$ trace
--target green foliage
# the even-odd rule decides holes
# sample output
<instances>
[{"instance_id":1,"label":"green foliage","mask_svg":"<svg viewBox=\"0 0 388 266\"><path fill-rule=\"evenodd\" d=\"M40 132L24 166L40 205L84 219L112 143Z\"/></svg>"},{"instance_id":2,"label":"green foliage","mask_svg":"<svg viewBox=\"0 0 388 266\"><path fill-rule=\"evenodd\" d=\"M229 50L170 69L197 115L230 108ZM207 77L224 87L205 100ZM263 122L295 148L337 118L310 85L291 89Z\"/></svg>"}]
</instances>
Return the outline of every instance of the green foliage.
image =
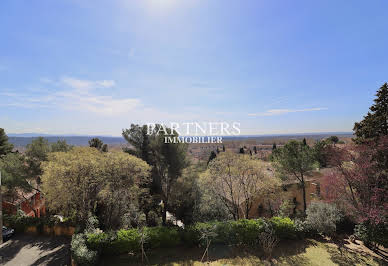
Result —
<instances>
[{"instance_id":1,"label":"green foliage","mask_svg":"<svg viewBox=\"0 0 388 266\"><path fill-rule=\"evenodd\" d=\"M89 249L86 243L86 236L83 234L74 234L72 237L71 246L70 251L71 249L72 257L75 261L77 265L87 266L89 265L93 265L97 264L98 260L98 252L93 250Z\"/></svg>"},{"instance_id":2,"label":"green foliage","mask_svg":"<svg viewBox=\"0 0 388 266\"><path fill-rule=\"evenodd\" d=\"M17 153L8 153L10 154L3 155L0 160L0 169L2 172L2 183L6 188L8 192L13 192L16 188L20 188L26 191L31 191L31 186L28 180L28 176L26 171L25 158L21 154Z\"/></svg>"},{"instance_id":3,"label":"green foliage","mask_svg":"<svg viewBox=\"0 0 388 266\"><path fill-rule=\"evenodd\" d=\"M66 141L67 140L59 140L55 143L52 143L51 146L51 152L66 152L70 151L73 147L72 145L68 145Z\"/></svg>"},{"instance_id":4,"label":"green foliage","mask_svg":"<svg viewBox=\"0 0 388 266\"><path fill-rule=\"evenodd\" d=\"M260 235L266 227L265 226L266 224L272 228L273 228L277 238L282 239L295 239L297 236L297 229L293 221L289 218L274 217L269 220L259 219L244 219L236 221L200 223L198 223L185 229L183 235L183 243L190 243L195 245L202 244L200 240L201 231L214 227L217 235L212 242L227 245L243 245L252 246L256 245Z\"/></svg>"},{"instance_id":5,"label":"green foliage","mask_svg":"<svg viewBox=\"0 0 388 266\"><path fill-rule=\"evenodd\" d=\"M331 137L327 138L327 141L331 143L336 144L339 142L339 138L336 136L329 136Z\"/></svg>"},{"instance_id":6,"label":"green foliage","mask_svg":"<svg viewBox=\"0 0 388 266\"><path fill-rule=\"evenodd\" d=\"M27 216L23 214L13 215L3 215L3 220L5 225L6 224L11 228L15 229L16 233L17 232L23 233L28 227L32 226L36 226L39 232L42 232L43 228L43 226L52 226L56 225L69 226L74 226L74 222L70 220L65 221L61 223L55 216L35 217Z\"/></svg>"},{"instance_id":7,"label":"green foliage","mask_svg":"<svg viewBox=\"0 0 388 266\"><path fill-rule=\"evenodd\" d=\"M322 202L312 202L309 206L306 212L307 216L306 219L306 223L309 228L315 231L329 236L333 234L336 230L336 224L340 222L343 216L336 206L328 203Z\"/></svg>"},{"instance_id":8,"label":"green foliage","mask_svg":"<svg viewBox=\"0 0 388 266\"><path fill-rule=\"evenodd\" d=\"M46 161L48 160L48 155L50 151L50 146L47 139L46 139L42 137L37 137L39 138L34 139L31 143L27 145L27 149L25 154L28 167L28 175L32 178L38 177L42 175L43 172L41 164Z\"/></svg>"},{"instance_id":9,"label":"green foliage","mask_svg":"<svg viewBox=\"0 0 388 266\"><path fill-rule=\"evenodd\" d=\"M372 246L377 244L381 245L386 248L388 247L388 225L387 223L373 224L367 221L366 221L355 226L355 235L361 240L368 246L372 245Z\"/></svg>"},{"instance_id":10,"label":"green foliage","mask_svg":"<svg viewBox=\"0 0 388 266\"><path fill-rule=\"evenodd\" d=\"M302 190L304 202L304 212L307 207L305 196L305 188L304 183L305 179L305 175L317 167L315 159L315 152L309 146L297 141L293 140L290 141L281 148L276 149L272 154L272 158L275 167L283 179L296 178L298 182L302 185Z\"/></svg>"},{"instance_id":11,"label":"green foliage","mask_svg":"<svg viewBox=\"0 0 388 266\"><path fill-rule=\"evenodd\" d=\"M148 237L146 245L146 248L155 249L155 248L166 247L174 247L180 244L181 242L180 235L177 229L172 227L173 228L159 226L157 227L150 227L145 229L145 232Z\"/></svg>"},{"instance_id":12,"label":"green foliage","mask_svg":"<svg viewBox=\"0 0 388 266\"><path fill-rule=\"evenodd\" d=\"M136 229L130 229L126 230L120 230L115 233L115 232L106 233L102 232L92 233L87 234L87 246L93 250L98 251L102 254L120 254L134 252L138 252L140 249L140 232Z\"/></svg>"},{"instance_id":13,"label":"green foliage","mask_svg":"<svg viewBox=\"0 0 388 266\"><path fill-rule=\"evenodd\" d=\"M203 236L205 234L212 239L212 243L224 245L236 245L253 246L257 245L261 233L271 227L277 239L294 239L297 235L297 228L293 221L288 218L275 217L269 220L261 219L253 219L249 220L245 219L236 221L219 222L197 223L182 229L175 227L144 227L144 232L147 237L145 244L145 249L155 249L163 247L168 247L172 248L183 244L189 246L206 246L207 239ZM121 231L105 233L96 231L97 232L87 234L87 246L92 250L97 251L101 254L111 254L138 253L141 249L141 233L140 229L130 229Z\"/></svg>"},{"instance_id":14,"label":"green foliage","mask_svg":"<svg viewBox=\"0 0 388 266\"><path fill-rule=\"evenodd\" d=\"M3 128L0 128L0 156L5 155L12 152L13 148L13 146L12 144L8 142L8 137L5 132Z\"/></svg>"},{"instance_id":15,"label":"green foliage","mask_svg":"<svg viewBox=\"0 0 388 266\"><path fill-rule=\"evenodd\" d=\"M214 159L217 157L217 154L213 151L212 150L209 156L209 160L208 158L207 164L208 164Z\"/></svg>"},{"instance_id":16,"label":"green foliage","mask_svg":"<svg viewBox=\"0 0 388 266\"><path fill-rule=\"evenodd\" d=\"M140 189L138 184L149 178L149 166L143 161L133 156L120 152L102 153L95 149L87 147L74 147L71 151L64 153L51 153L49 162L44 163L44 174L42 177L42 187L45 197L45 201L50 210L58 212L66 216L72 216L73 214L83 228L90 213L94 213L98 202L104 202L104 204L99 210L99 220L106 228L111 229L120 228L121 219L130 206L137 203L138 194Z\"/></svg>"},{"instance_id":17,"label":"green foliage","mask_svg":"<svg viewBox=\"0 0 388 266\"><path fill-rule=\"evenodd\" d=\"M89 145L89 147L95 148L100 151L104 152L108 152L108 148L107 144L105 144L98 138L92 138L92 139L88 141Z\"/></svg>"},{"instance_id":18,"label":"green foliage","mask_svg":"<svg viewBox=\"0 0 388 266\"><path fill-rule=\"evenodd\" d=\"M259 235L262 231L264 223L262 219L252 220L243 219L234 222L230 222L231 228L231 232L232 236L234 236L236 242L233 244L243 245L254 246L257 242Z\"/></svg>"},{"instance_id":19,"label":"green foliage","mask_svg":"<svg viewBox=\"0 0 388 266\"><path fill-rule=\"evenodd\" d=\"M269 220L272 225L274 230L277 237L281 239L294 239L298 236L297 235L296 227L293 221L288 217L273 217Z\"/></svg>"},{"instance_id":20,"label":"green foliage","mask_svg":"<svg viewBox=\"0 0 388 266\"><path fill-rule=\"evenodd\" d=\"M327 142L325 141L317 141L313 147L314 154L315 156L315 160L319 163L319 167L326 167L328 162L328 155L326 152Z\"/></svg>"},{"instance_id":21,"label":"green foliage","mask_svg":"<svg viewBox=\"0 0 388 266\"><path fill-rule=\"evenodd\" d=\"M131 146L130 150L125 148L125 152L133 154L142 159L152 166L151 174L152 176L152 183L145 185L150 188L151 194L160 196L163 201L162 210L162 214L163 224L166 224L166 214L170 207L169 207L171 195L175 192L171 190L173 186L182 175L183 169L187 167L189 163L186 157L187 151L187 145L183 143L165 143L164 139L166 133L171 137L178 137L178 133L168 128L163 125L157 124L153 128L149 128L145 125L141 126L132 124L130 128L123 130L122 134ZM145 204L141 207L147 212L156 207L151 204Z\"/></svg>"},{"instance_id":22,"label":"green foliage","mask_svg":"<svg viewBox=\"0 0 388 266\"><path fill-rule=\"evenodd\" d=\"M369 108L370 110L364 118L363 120L355 124L353 129L356 136L355 141L359 143L365 141L369 139L376 139L377 137L384 136L388 135L388 121L387 117L388 111L388 83L384 83L377 92L376 97L374 100L374 104Z\"/></svg>"}]
</instances>

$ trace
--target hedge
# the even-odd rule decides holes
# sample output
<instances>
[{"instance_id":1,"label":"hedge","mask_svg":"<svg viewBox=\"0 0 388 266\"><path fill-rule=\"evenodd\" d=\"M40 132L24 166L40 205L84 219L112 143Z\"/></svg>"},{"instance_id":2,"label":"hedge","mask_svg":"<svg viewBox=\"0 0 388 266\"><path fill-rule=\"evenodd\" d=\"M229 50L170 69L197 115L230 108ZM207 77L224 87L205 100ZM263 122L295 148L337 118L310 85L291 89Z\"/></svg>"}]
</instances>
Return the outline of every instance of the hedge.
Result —
<instances>
[{"instance_id":1,"label":"hedge","mask_svg":"<svg viewBox=\"0 0 388 266\"><path fill-rule=\"evenodd\" d=\"M144 228L146 239L144 247L149 250L165 247L171 248L181 245L196 246L203 245L204 239L201 239L202 233L207 230L214 230L216 234L212 241L213 244L256 246L260 235L263 231L266 223L271 225L279 239L293 239L297 237L297 229L293 221L288 218L274 217L268 220L262 219L255 219L249 220L245 219L236 221L197 223L184 229L173 227L152 227ZM86 235L86 243L89 249L97 251L101 254L110 254L139 253L140 247L141 232L137 229L129 229L127 230L120 230L116 232L108 232L90 233Z\"/></svg>"},{"instance_id":2,"label":"hedge","mask_svg":"<svg viewBox=\"0 0 388 266\"><path fill-rule=\"evenodd\" d=\"M25 232L26 229L31 226L36 226L39 232L43 232L43 226L52 226L56 225L69 226L74 226L73 222L69 220L65 220L64 222L60 222L59 219L53 216L36 217L16 215L4 215L3 218L3 222L9 227L13 229L17 232Z\"/></svg>"}]
</instances>

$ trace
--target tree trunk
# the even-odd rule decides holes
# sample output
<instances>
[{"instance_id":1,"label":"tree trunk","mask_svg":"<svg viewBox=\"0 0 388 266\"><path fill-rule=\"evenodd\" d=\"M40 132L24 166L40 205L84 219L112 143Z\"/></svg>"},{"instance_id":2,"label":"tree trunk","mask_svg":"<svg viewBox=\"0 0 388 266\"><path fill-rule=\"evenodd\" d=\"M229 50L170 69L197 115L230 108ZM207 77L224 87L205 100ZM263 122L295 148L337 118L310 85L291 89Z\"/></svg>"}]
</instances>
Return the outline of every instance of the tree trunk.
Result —
<instances>
[{"instance_id":1,"label":"tree trunk","mask_svg":"<svg viewBox=\"0 0 388 266\"><path fill-rule=\"evenodd\" d=\"M167 212L167 203L164 202L164 204L162 212L162 218L163 226L166 226Z\"/></svg>"},{"instance_id":2,"label":"tree trunk","mask_svg":"<svg viewBox=\"0 0 388 266\"><path fill-rule=\"evenodd\" d=\"M306 213L307 206L306 201L306 197L305 182L303 181L302 181L301 185L302 183L303 198L303 203L304 213Z\"/></svg>"}]
</instances>

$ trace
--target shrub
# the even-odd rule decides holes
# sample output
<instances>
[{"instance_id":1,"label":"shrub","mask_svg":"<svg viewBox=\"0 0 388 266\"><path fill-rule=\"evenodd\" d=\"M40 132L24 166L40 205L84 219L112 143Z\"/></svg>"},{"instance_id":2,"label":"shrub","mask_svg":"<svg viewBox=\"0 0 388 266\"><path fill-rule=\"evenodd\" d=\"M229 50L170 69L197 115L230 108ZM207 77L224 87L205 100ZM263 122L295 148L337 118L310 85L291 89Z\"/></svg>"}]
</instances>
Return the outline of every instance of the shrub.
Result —
<instances>
[{"instance_id":1,"label":"shrub","mask_svg":"<svg viewBox=\"0 0 388 266\"><path fill-rule=\"evenodd\" d=\"M162 247L173 247L177 246L180 242L180 235L177 229L176 228L162 227L148 227L150 228L145 228L145 234L146 234L148 238L147 239L146 248L150 248L152 249Z\"/></svg>"},{"instance_id":2,"label":"shrub","mask_svg":"<svg viewBox=\"0 0 388 266\"><path fill-rule=\"evenodd\" d=\"M272 252L276 245L278 244L279 240L273 227L274 227L273 223L264 222L263 231L259 234L259 238L258 238L260 245L262 248L268 259L271 258Z\"/></svg>"},{"instance_id":3,"label":"shrub","mask_svg":"<svg viewBox=\"0 0 388 266\"><path fill-rule=\"evenodd\" d=\"M264 223L262 219L253 220L249 220L243 219L245 220L240 220L233 222L232 221L231 233L233 233L229 236L236 238L234 239L238 242L234 243L230 243L233 244L237 244L239 245L244 244L250 246L254 246L257 242L259 235L262 231Z\"/></svg>"},{"instance_id":4,"label":"shrub","mask_svg":"<svg viewBox=\"0 0 388 266\"><path fill-rule=\"evenodd\" d=\"M306 211L307 216L306 219L306 223L309 228L319 233L327 235L332 235L336 230L336 225L343 217L341 213L335 206L328 203L320 202L314 202L309 205Z\"/></svg>"},{"instance_id":5,"label":"shrub","mask_svg":"<svg viewBox=\"0 0 388 266\"><path fill-rule=\"evenodd\" d=\"M364 245L370 246L370 245L374 246L377 244L381 245L385 247L388 247L388 227L387 223L381 223L377 225L371 223L367 221L364 222L355 226L355 235L361 240L366 244Z\"/></svg>"},{"instance_id":6,"label":"shrub","mask_svg":"<svg viewBox=\"0 0 388 266\"><path fill-rule=\"evenodd\" d=\"M86 244L86 236L83 234L74 234L72 238L71 245L71 250L72 256L76 263L76 264L81 266L86 265L94 265L97 263L98 259L98 252L93 250L90 250Z\"/></svg>"},{"instance_id":7,"label":"shrub","mask_svg":"<svg viewBox=\"0 0 388 266\"><path fill-rule=\"evenodd\" d=\"M117 233L117 239L113 242L113 246L114 246L117 253L121 253L136 252L140 250L140 234L138 230L136 229L130 229L126 230L119 230Z\"/></svg>"},{"instance_id":8,"label":"shrub","mask_svg":"<svg viewBox=\"0 0 388 266\"><path fill-rule=\"evenodd\" d=\"M273 227L274 231L274 232L279 239L294 239L297 237L297 233L295 225L293 221L288 217L273 217L269 220Z\"/></svg>"},{"instance_id":9,"label":"shrub","mask_svg":"<svg viewBox=\"0 0 388 266\"><path fill-rule=\"evenodd\" d=\"M299 219L295 219L294 221L296 236L300 239L302 239L307 236L311 236L315 234L314 233L309 226L308 226L306 221Z\"/></svg>"}]
</instances>

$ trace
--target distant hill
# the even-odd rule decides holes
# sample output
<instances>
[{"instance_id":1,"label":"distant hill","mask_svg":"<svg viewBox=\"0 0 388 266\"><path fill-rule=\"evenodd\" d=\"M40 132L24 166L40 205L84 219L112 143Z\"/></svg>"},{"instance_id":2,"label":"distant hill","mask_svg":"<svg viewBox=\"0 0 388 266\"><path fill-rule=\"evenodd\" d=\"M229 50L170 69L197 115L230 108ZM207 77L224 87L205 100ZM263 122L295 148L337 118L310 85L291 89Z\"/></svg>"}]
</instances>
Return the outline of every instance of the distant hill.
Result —
<instances>
[{"instance_id":1,"label":"distant hill","mask_svg":"<svg viewBox=\"0 0 388 266\"><path fill-rule=\"evenodd\" d=\"M89 146L88 141L94 137L98 137L100 139L106 144L110 145L114 145L125 144L126 142L124 138L122 137L118 137L96 136L59 136L43 135L43 137L49 141L51 143L57 142L59 140L66 140L67 143L71 145L80 146ZM39 136L29 137L12 136L12 134L9 134L9 141L16 147L24 147L32 142L32 140L37 138Z\"/></svg>"},{"instance_id":2,"label":"distant hill","mask_svg":"<svg viewBox=\"0 0 388 266\"><path fill-rule=\"evenodd\" d=\"M51 143L56 142L59 140L66 140L67 144L78 146L88 146L88 141L93 138L96 137L100 138L103 142L109 145L118 145L127 143L123 137L101 136L68 136L66 135L58 136L46 134L32 133L24 133L22 134L8 134L10 142L16 147L24 147L32 142L32 140L40 136L44 137ZM305 137L307 139L314 139L316 140L328 137L334 135L344 138L352 138L353 134L350 132L329 132L327 133L306 133L294 134L260 135L229 136L223 137L225 141L230 140L248 140L253 139L261 142L278 139L300 139Z\"/></svg>"}]
</instances>

